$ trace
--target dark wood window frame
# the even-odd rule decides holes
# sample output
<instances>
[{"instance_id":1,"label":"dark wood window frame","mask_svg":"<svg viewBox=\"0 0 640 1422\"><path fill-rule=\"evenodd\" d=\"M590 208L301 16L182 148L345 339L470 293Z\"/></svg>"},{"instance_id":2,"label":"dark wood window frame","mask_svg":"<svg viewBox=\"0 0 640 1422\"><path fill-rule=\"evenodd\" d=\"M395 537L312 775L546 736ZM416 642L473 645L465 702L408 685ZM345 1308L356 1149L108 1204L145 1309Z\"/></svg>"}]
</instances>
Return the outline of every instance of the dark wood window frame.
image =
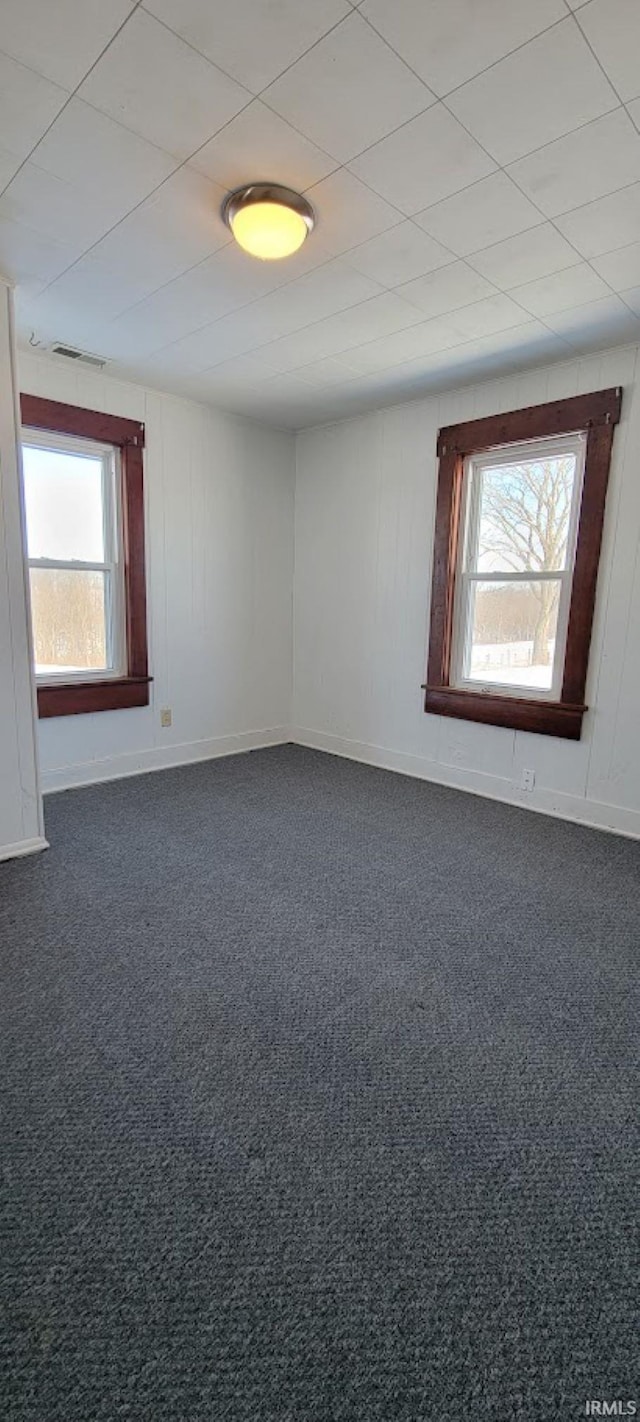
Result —
<instances>
[{"instance_id":1,"label":"dark wood window frame","mask_svg":"<svg viewBox=\"0 0 640 1422\"><path fill-rule=\"evenodd\" d=\"M588 662L613 434L620 417L622 389L614 388L440 429L437 449L439 464L427 677L425 688L425 712L576 740L581 736ZM493 448L578 432L586 434L585 463L571 591L562 688L559 701L461 688L450 685L457 564L462 510L465 459Z\"/></svg>"},{"instance_id":2,"label":"dark wood window frame","mask_svg":"<svg viewBox=\"0 0 640 1422\"><path fill-rule=\"evenodd\" d=\"M119 451L122 483L122 504L125 632L127 669L124 675L101 679L76 680L66 683L39 684L37 688L38 715L43 718L147 706L149 701L145 565L143 459L145 426L136 421L26 394L21 394L21 416L23 427L90 439L117 447Z\"/></svg>"}]
</instances>

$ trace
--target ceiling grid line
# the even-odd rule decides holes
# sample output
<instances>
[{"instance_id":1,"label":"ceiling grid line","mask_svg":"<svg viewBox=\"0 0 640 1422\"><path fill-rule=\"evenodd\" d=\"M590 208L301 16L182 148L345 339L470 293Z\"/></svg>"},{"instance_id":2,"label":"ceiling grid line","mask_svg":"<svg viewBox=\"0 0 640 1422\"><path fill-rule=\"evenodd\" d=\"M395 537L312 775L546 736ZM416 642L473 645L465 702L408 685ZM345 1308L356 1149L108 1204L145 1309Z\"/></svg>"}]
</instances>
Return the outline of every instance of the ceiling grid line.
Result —
<instances>
[{"instance_id":1,"label":"ceiling grid line","mask_svg":"<svg viewBox=\"0 0 640 1422\"><path fill-rule=\"evenodd\" d=\"M100 62L122 30L127 26L133 14L141 8L142 0L135 0L133 7L90 67L82 77L74 89L68 94L68 98L54 118L41 135L31 151L22 161L19 167L5 186L0 192L0 199L25 165L31 159L32 155L40 145L46 136L76 95L79 89Z\"/></svg>"},{"instance_id":2,"label":"ceiling grid line","mask_svg":"<svg viewBox=\"0 0 640 1422\"><path fill-rule=\"evenodd\" d=\"M483 369L515 368L640 337L640 153L638 121L609 74L609 58L627 90L633 85L620 38L605 37L596 0L590 0L588 21L564 0L546 0L532 16L522 0L492 0L492 30L477 54L466 29L457 36L453 16L466 14L466 0L434 0L428 13L406 0L406 11L385 0L300 0L281 55L267 30L265 53L244 16L259 8L256 0L238 0L227 28L214 25L216 0L137 0L13 172L0 193L0 251L16 252L30 278L26 289L17 275L21 339L28 320L47 344L54 337L104 352L115 375L140 380L284 424L383 398L457 377L481 379ZM318 230L294 268L253 273L220 224L219 207L235 162L246 170L261 125L276 142L274 172L246 175L277 178L278 154L308 178L292 184L315 205ZM154 41L165 83L164 110L157 77L131 101L127 91L126 42L113 45L133 19L131 42ZM521 77L540 73L540 102L502 142L497 119ZM205 97L172 144L164 115L199 61ZM24 42L11 61L43 80L40 111L55 103L54 74L64 68ZM82 201L98 187L89 166L93 134L107 161L107 194L94 222L83 221ZM357 46L389 88L382 113L363 110L367 82ZM544 106L547 58L551 75L570 60L568 98L561 92L549 119ZM65 184L81 218L77 236L62 211L41 231L47 193L60 206ZM76 97L79 103L38 164L38 148ZM114 190L114 163L122 150L125 162L124 202ZM206 65L221 78L223 100L206 96ZM424 134L425 165L414 196L409 186ZM78 156L67 162L61 137L78 133ZM206 121L243 98L247 100L210 131ZM585 167L592 124L596 159L595 181ZM117 130L139 141L130 161ZM345 87L336 89L329 68L336 58ZM466 216L480 245L459 236ZM303 103L304 77L313 79L308 114ZM273 87L299 66L295 80L280 92ZM79 92L111 50L99 79ZM97 116L83 141L82 113ZM210 241L206 215L210 193L213 205ZM188 150L183 138L201 136L209 135ZM87 32L75 53L87 58ZM34 55L44 71L23 64ZM22 223L27 255L18 250ZM44 0L21 0L34 11ZM151 150L166 162L163 176ZM268 155L267 137L255 152Z\"/></svg>"}]
</instances>

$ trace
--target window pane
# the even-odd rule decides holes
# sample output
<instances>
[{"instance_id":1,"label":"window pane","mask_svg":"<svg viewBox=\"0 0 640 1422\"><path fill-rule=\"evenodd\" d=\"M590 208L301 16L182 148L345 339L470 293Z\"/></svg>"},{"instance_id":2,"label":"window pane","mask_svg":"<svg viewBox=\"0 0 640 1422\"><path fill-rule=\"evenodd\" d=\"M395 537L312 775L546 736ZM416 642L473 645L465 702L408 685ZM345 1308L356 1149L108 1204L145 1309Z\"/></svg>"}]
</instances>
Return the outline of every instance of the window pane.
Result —
<instances>
[{"instance_id":1,"label":"window pane","mask_svg":"<svg viewBox=\"0 0 640 1422\"><path fill-rule=\"evenodd\" d=\"M477 571L488 573L503 571L526 572L559 571L565 569L572 499L576 474L576 455L571 452L512 464L480 467L475 477L479 479L479 525Z\"/></svg>"},{"instance_id":2,"label":"window pane","mask_svg":"<svg viewBox=\"0 0 640 1422\"><path fill-rule=\"evenodd\" d=\"M551 690L561 582L553 579L540 582L473 582L470 586L470 617L471 635L465 677L483 684L515 685L543 690Z\"/></svg>"},{"instance_id":3,"label":"window pane","mask_svg":"<svg viewBox=\"0 0 640 1422\"><path fill-rule=\"evenodd\" d=\"M98 571L72 570L31 567L30 572L32 618L36 671L37 675L54 675L85 670L109 669L107 663L106 575Z\"/></svg>"},{"instance_id":4,"label":"window pane","mask_svg":"<svg viewBox=\"0 0 640 1422\"><path fill-rule=\"evenodd\" d=\"M102 460L60 451L44 449L24 444L23 457L28 552L29 558L46 558L54 560L97 562L105 561L103 522Z\"/></svg>"}]
</instances>

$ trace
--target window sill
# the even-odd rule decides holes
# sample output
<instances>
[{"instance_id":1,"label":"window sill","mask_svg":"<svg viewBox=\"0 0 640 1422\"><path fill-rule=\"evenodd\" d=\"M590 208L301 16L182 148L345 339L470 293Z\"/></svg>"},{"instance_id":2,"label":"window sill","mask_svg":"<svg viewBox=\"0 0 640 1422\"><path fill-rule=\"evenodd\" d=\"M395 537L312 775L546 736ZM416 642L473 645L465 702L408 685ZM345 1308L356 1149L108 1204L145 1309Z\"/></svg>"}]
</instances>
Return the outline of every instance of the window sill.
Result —
<instances>
[{"instance_id":1,"label":"window sill","mask_svg":"<svg viewBox=\"0 0 640 1422\"><path fill-rule=\"evenodd\" d=\"M426 685L425 690L425 711L434 714L579 741L585 706L482 692L476 692L447 687Z\"/></svg>"},{"instance_id":2,"label":"window sill","mask_svg":"<svg viewBox=\"0 0 640 1422\"><path fill-rule=\"evenodd\" d=\"M152 677L126 676L98 681L52 684L42 684L37 687L38 714L40 719L52 717L94 713L102 711L142 707L149 704L149 687Z\"/></svg>"}]
</instances>

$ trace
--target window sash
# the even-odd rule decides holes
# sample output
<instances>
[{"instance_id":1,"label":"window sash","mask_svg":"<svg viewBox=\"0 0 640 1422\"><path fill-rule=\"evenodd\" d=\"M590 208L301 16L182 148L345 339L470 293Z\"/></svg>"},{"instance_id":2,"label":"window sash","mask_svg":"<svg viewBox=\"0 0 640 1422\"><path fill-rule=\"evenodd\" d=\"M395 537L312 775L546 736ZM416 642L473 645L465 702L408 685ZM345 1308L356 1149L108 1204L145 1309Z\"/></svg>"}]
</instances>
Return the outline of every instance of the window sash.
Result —
<instances>
[{"instance_id":1,"label":"window sash","mask_svg":"<svg viewBox=\"0 0 640 1422\"><path fill-rule=\"evenodd\" d=\"M55 570L86 571L112 572L116 564L111 562L104 562L85 560L61 560L42 557L40 558L28 558L29 567L38 568L49 568Z\"/></svg>"},{"instance_id":2,"label":"window sash","mask_svg":"<svg viewBox=\"0 0 640 1422\"><path fill-rule=\"evenodd\" d=\"M565 658L569 600L571 591L572 573L570 569L549 574L524 578L514 574L513 579L483 575L461 575L457 608L454 658L451 684L461 689L479 691L497 691L501 694L519 697L524 696L555 701L560 695ZM533 687L525 682L507 682L490 676L479 678L468 675L473 647L472 607L471 590L476 582L501 585L508 581L532 583L550 581L561 583L551 682L550 688Z\"/></svg>"},{"instance_id":3,"label":"window sash","mask_svg":"<svg viewBox=\"0 0 640 1422\"><path fill-rule=\"evenodd\" d=\"M568 625L584 474L586 443L584 435L580 433L527 444L516 442L466 458L464 464L461 517L461 536L459 541L453 619L453 634L450 685L460 690L495 693L518 698L557 701L561 694L566 654ZM480 572L477 568L480 528L482 480L482 469L530 462L573 453L576 461L565 553L564 567L558 569ZM472 609L472 588L474 583L534 583L546 581L560 582L560 593L550 688L537 688L525 683L504 682L493 678L472 678L469 674L473 644Z\"/></svg>"},{"instance_id":4,"label":"window sash","mask_svg":"<svg viewBox=\"0 0 640 1422\"><path fill-rule=\"evenodd\" d=\"M102 501L104 561L78 559L28 558L28 568L79 571L95 571L105 575L105 610L106 666L101 668L82 668L75 671L63 670L60 674L35 672L36 684L41 686L120 678L127 670L124 594L122 476L118 449L112 445L78 437L25 428L22 437L23 446L100 459L102 468L101 489Z\"/></svg>"}]
</instances>

